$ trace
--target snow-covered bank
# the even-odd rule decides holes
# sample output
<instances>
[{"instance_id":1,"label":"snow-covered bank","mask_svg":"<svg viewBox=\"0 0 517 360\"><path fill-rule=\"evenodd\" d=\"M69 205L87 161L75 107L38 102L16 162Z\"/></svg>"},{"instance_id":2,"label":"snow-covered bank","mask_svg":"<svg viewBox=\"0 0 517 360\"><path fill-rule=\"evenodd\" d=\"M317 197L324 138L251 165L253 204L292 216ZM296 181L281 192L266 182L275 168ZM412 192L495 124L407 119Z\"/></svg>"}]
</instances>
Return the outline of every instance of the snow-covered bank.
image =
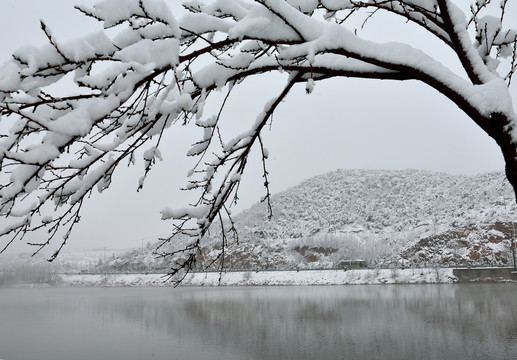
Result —
<instances>
[{"instance_id":1,"label":"snow-covered bank","mask_svg":"<svg viewBox=\"0 0 517 360\"><path fill-rule=\"evenodd\" d=\"M360 284L405 284L428 283L452 283L457 279L453 274L453 269L445 268L441 269L372 269L347 271L335 270L287 271L229 272L221 274L220 286L257 286L280 285L337 285ZM93 275L80 274L76 275L61 275L63 286L170 286L166 276L162 274L121 274ZM205 273L190 273L183 281L182 286L215 286L219 284L220 273L216 272L209 272Z\"/></svg>"}]
</instances>

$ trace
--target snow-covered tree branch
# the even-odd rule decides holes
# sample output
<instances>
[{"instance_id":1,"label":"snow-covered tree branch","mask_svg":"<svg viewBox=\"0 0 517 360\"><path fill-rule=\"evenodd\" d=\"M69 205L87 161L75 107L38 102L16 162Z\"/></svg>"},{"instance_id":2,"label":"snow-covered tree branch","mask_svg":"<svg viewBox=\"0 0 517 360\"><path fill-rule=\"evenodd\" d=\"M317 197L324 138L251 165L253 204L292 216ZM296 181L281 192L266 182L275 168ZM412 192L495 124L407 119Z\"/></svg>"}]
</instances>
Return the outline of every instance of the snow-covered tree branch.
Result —
<instances>
[{"instance_id":1,"label":"snow-covered tree branch","mask_svg":"<svg viewBox=\"0 0 517 360\"><path fill-rule=\"evenodd\" d=\"M21 47L0 69L0 215L12 220L0 229L0 251L29 233L44 229L49 232L45 242L34 244L39 251L53 240L61 243L55 258L80 219L81 207L95 188L101 192L110 186L113 174L121 164L133 164L143 156L144 168L137 187L141 189L156 160L162 158L163 134L179 126L199 127L203 135L185 154L198 159L189 175L186 189L200 194L197 202L181 209L163 209L161 218L172 222L172 233L163 243L169 242L178 234L188 235L192 240L184 249L163 255L173 257L171 273L192 268L204 236L214 222L220 222L223 242L235 232L229 206L238 199L238 190L251 150L259 151L262 157L265 192L264 201L269 201L270 193L267 166L268 152L261 139L261 134L278 106L296 84L303 83L310 94L317 82L332 78L357 78L422 82L437 90L457 105L500 146L505 160L507 178L517 192L517 148L516 117L509 88L517 66L517 31L504 28L507 0L494 4L489 1L477 0L468 9L461 9L451 0L239 0L184 1L185 14L173 14L164 0L103 0L92 7L76 6L82 14L98 20L104 29L69 42L63 42L42 22L41 27L49 41L45 47ZM223 131L225 98L238 95L247 78L271 72L282 74L285 85L271 92L271 98L249 129L229 140ZM448 67L434 54L401 42L376 43L361 36L361 28L382 15L384 27L400 18L420 27L454 53L461 70ZM204 114L204 105L213 93L222 90L228 93L215 114ZM58 84L67 83L67 93L63 95Z\"/></svg>"}]
</instances>

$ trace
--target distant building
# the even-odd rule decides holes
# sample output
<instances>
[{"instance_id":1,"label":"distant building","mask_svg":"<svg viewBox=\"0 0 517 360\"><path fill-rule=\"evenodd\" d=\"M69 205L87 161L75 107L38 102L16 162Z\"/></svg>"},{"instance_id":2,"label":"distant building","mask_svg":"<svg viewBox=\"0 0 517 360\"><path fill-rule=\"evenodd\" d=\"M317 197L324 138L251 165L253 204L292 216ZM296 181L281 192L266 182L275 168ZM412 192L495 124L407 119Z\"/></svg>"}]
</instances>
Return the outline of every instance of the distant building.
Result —
<instances>
[{"instance_id":1,"label":"distant building","mask_svg":"<svg viewBox=\"0 0 517 360\"><path fill-rule=\"evenodd\" d=\"M345 269L343 270L354 269L366 268L368 267L366 261L362 260L345 260L340 262L338 266L339 269Z\"/></svg>"}]
</instances>

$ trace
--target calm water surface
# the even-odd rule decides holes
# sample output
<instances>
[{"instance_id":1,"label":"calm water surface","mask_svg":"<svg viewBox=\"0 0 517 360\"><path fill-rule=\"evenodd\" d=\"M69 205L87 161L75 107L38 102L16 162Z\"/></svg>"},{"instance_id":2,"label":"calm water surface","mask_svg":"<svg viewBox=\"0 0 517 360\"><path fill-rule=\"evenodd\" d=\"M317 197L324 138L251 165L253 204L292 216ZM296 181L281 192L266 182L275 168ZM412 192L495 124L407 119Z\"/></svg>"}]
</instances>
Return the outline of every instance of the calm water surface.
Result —
<instances>
[{"instance_id":1,"label":"calm water surface","mask_svg":"<svg viewBox=\"0 0 517 360\"><path fill-rule=\"evenodd\" d=\"M462 285L408 285L308 287L172 288L26 288L0 289L0 360L65 360L98 359L115 360L138 359L319 359L517 359L517 284L466 284Z\"/></svg>"}]
</instances>

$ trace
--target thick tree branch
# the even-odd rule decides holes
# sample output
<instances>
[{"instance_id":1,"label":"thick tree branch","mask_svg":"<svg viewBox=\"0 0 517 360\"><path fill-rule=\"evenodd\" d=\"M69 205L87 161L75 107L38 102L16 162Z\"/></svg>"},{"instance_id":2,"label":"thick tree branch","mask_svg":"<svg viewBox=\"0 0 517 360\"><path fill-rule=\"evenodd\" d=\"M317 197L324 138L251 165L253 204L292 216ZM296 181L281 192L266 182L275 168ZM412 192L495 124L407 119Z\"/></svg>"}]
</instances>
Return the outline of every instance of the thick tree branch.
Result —
<instances>
[{"instance_id":1,"label":"thick tree branch","mask_svg":"<svg viewBox=\"0 0 517 360\"><path fill-rule=\"evenodd\" d=\"M483 83L482 77L475 65L471 57L477 57L480 62L481 60L475 50L474 52L471 45L469 49L465 43L468 38L466 35L467 29L453 17L452 10L453 5L450 2L450 0L437 0L442 18L444 22L445 28L451 40L454 49L462 65L473 84L478 85Z\"/></svg>"}]
</instances>

